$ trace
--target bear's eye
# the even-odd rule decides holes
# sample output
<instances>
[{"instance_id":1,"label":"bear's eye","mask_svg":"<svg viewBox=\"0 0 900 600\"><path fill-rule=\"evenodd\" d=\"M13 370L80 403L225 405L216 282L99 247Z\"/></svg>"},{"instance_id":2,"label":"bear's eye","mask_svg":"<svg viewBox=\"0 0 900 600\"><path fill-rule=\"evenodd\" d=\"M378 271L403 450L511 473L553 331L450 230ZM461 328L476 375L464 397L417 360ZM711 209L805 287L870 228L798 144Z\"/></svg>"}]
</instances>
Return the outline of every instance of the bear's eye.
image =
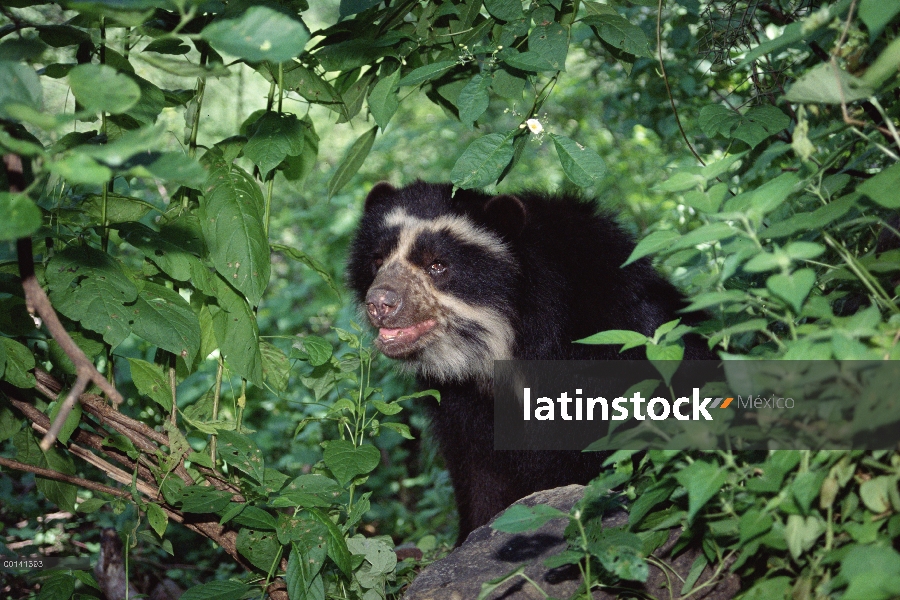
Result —
<instances>
[{"instance_id":1,"label":"bear's eye","mask_svg":"<svg viewBox=\"0 0 900 600\"><path fill-rule=\"evenodd\" d=\"M427 269L428 273L433 276L439 275L443 273L448 269L445 263L439 260L435 260L429 265Z\"/></svg>"},{"instance_id":2,"label":"bear's eye","mask_svg":"<svg viewBox=\"0 0 900 600\"><path fill-rule=\"evenodd\" d=\"M383 264L383 258L379 257L377 257L373 259L373 266L376 270L380 268Z\"/></svg>"}]
</instances>

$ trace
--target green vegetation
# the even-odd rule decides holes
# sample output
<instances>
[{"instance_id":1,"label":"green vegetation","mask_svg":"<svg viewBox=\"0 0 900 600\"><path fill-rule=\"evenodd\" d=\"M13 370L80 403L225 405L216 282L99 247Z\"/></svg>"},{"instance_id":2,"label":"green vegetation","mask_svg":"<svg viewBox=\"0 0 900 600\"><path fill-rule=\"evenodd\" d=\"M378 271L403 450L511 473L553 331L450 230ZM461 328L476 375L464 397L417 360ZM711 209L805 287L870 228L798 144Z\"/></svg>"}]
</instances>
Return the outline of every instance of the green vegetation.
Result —
<instances>
[{"instance_id":1,"label":"green vegetation","mask_svg":"<svg viewBox=\"0 0 900 600\"><path fill-rule=\"evenodd\" d=\"M726 355L787 359L899 359L900 335L898 220L900 5L882 0L823 2L660 1L488 0L226 3L83 0L56 5L14 0L0 7L0 141L5 167L0 173L0 375L0 551L96 555L103 526L122 532L131 567L166 572L199 598L242 597L251 592L298 598L386 598L411 577L411 561L397 562L393 545L412 540L431 558L452 538L448 483L427 443L419 400L383 359L374 357L341 280L346 247L365 192L376 180L451 179L458 187L579 188L616 212L641 242L631 259L649 255L711 318L697 330ZM889 598L900 595L900 453L888 452L653 453L635 462L619 454L574 515L570 548L558 564L578 561L595 585L597 572L629 581L646 574L645 558L675 526L684 526L683 544L702 544L695 572L707 565L741 575L748 598ZM51 599L99 594L86 570L11 575L14 593ZM626 531L600 532L587 505L612 505L628 499L632 518ZM679 358L684 326L674 327L643 343L651 357ZM45 430L81 394L75 408L42 448ZM692 589L690 580L673 584L661 597ZM56 324L38 290L45 290L61 321ZM28 307L37 309L43 328L36 328ZM78 517L54 521L59 510Z\"/></svg>"}]
</instances>

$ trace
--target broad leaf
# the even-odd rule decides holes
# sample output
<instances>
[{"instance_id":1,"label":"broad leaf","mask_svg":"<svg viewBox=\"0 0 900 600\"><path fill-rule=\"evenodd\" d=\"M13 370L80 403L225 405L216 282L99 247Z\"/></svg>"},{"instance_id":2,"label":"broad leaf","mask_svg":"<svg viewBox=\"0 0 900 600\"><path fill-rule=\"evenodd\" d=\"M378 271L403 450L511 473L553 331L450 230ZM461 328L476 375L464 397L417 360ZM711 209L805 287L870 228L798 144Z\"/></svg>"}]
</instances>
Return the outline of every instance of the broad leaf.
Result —
<instances>
[{"instance_id":1,"label":"broad leaf","mask_svg":"<svg viewBox=\"0 0 900 600\"><path fill-rule=\"evenodd\" d=\"M569 179L580 187L588 187L598 182L606 174L606 165L602 158L593 150L581 145L566 137L556 134L549 134L556 148L563 169Z\"/></svg>"},{"instance_id":2,"label":"broad leaf","mask_svg":"<svg viewBox=\"0 0 900 600\"><path fill-rule=\"evenodd\" d=\"M265 6L251 6L234 18L219 18L205 27L201 33L202 37L218 50L254 62L269 60L277 63L287 61L301 53L310 37L309 31L304 23L299 19Z\"/></svg>"},{"instance_id":3,"label":"broad leaf","mask_svg":"<svg viewBox=\"0 0 900 600\"><path fill-rule=\"evenodd\" d=\"M87 246L71 246L50 260L45 273L50 287L50 298L55 308L71 319L79 322L83 326L102 335L107 344L114 347L123 341L131 331L131 310L124 304L133 302L137 299L138 291L132 280L125 275L117 261L107 254Z\"/></svg>"},{"instance_id":4,"label":"broad leaf","mask_svg":"<svg viewBox=\"0 0 900 600\"><path fill-rule=\"evenodd\" d=\"M42 223L42 216L39 209L29 197L23 194L15 194L7 192L0 192L0 214L3 214L3 221L0 225L0 241L8 241L23 237L27 237L39 229Z\"/></svg>"},{"instance_id":5,"label":"broad leaf","mask_svg":"<svg viewBox=\"0 0 900 600\"><path fill-rule=\"evenodd\" d=\"M353 143L339 164L328 184L328 196L331 197L346 185L356 173L362 165L371 150L373 144L377 135L378 127L374 127L365 132Z\"/></svg>"},{"instance_id":6,"label":"broad leaf","mask_svg":"<svg viewBox=\"0 0 900 600\"><path fill-rule=\"evenodd\" d=\"M113 68L107 65L89 64L83 64L72 69L69 73L69 82L73 93L81 105L87 110L94 113L105 112L116 114L124 113L137 104L140 99L141 93L138 84L127 75L119 73Z\"/></svg>"},{"instance_id":7,"label":"broad leaf","mask_svg":"<svg viewBox=\"0 0 900 600\"><path fill-rule=\"evenodd\" d=\"M459 188L468 189L486 186L496 180L513 157L512 132L506 134L496 133L490 134L477 139L469 145L457 161L451 172L451 181Z\"/></svg>"},{"instance_id":8,"label":"broad leaf","mask_svg":"<svg viewBox=\"0 0 900 600\"><path fill-rule=\"evenodd\" d=\"M268 242L263 221L264 215L264 200L258 184L247 172L218 155L208 152L210 170L200 201L200 219L210 258L217 271L232 285L247 296L253 305L258 304L268 283L270 274L270 262Z\"/></svg>"}]
</instances>

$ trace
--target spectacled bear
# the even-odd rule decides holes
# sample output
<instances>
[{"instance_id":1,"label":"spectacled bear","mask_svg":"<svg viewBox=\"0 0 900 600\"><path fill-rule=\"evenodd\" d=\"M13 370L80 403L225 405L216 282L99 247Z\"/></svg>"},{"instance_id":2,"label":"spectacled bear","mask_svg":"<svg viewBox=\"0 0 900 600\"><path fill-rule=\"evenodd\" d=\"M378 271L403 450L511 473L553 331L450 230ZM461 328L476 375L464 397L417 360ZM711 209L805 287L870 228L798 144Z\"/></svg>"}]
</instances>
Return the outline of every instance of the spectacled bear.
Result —
<instances>
[{"instance_id":1,"label":"spectacled bear","mask_svg":"<svg viewBox=\"0 0 900 600\"><path fill-rule=\"evenodd\" d=\"M452 480L459 514L459 544L475 529L517 500L535 491L588 481L599 474L605 456L596 453L493 450L493 402L491 386L494 359L547 360L645 358L635 350L620 354L616 347L571 343L605 329L626 329L651 335L659 325L677 318L684 303L681 294L643 259L622 268L635 243L609 216L599 213L593 204L571 195L553 196L532 191L494 196L471 190L452 190L452 185L416 182L400 189L381 182L369 192L348 260L348 281L378 334L374 343L386 355L415 373L422 387L440 390L441 403L431 407L432 428ZM713 358L702 339L686 337L685 359Z\"/></svg>"}]
</instances>

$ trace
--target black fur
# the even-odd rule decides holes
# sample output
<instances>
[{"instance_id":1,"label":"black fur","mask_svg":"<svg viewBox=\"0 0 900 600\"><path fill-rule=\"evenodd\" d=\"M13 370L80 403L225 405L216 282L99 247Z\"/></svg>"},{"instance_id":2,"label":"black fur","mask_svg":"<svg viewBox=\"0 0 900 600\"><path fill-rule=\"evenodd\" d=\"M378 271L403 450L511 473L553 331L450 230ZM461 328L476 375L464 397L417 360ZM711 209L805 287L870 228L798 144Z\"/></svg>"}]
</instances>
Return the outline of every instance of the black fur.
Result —
<instances>
[{"instance_id":1,"label":"black fur","mask_svg":"<svg viewBox=\"0 0 900 600\"><path fill-rule=\"evenodd\" d=\"M413 268L426 269L438 259L446 270L431 279L435 289L461 299L469 305L491 307L509 321L515 333L511 359L599 359L644 358L642 349L620 354L617 347L575 344L571 342L608 329L630 329L650 335L659 325L676 318L684 303L681 294L643 259L621 269L635 244L610 217L598 213L593 204L571 196L554 196L528 191L512 196L492 197L481 192L460 190L451 196L451 186L417 182L398 190L381 183L371 191L351 251L347 275L360 303L364 305L379 269L376 259L386 260L397 247L398 227L384 227L385 216L399 208L417 219L433 220L446 215L460 215L505 243L505 257L456 238L447 231L428 232L415 241L407 258ZM441 390L441 404L432 410L432 427L453 482L460 518L459 541L511 503L535 491L573 483L585 483L599 473L603 456L570 452L501 452L493 450L493 399L481 373L451 377L419 377L421 386ZM488 331L475 322L460 324L461 336L476 348ZM687 337L685 358L712 358L701 339ZM410 324L395 316L399 325L373 318L375 326L402 327ZM398 358L414 362L420 354L417 350Z\"/></svg>"}]
</instances>

